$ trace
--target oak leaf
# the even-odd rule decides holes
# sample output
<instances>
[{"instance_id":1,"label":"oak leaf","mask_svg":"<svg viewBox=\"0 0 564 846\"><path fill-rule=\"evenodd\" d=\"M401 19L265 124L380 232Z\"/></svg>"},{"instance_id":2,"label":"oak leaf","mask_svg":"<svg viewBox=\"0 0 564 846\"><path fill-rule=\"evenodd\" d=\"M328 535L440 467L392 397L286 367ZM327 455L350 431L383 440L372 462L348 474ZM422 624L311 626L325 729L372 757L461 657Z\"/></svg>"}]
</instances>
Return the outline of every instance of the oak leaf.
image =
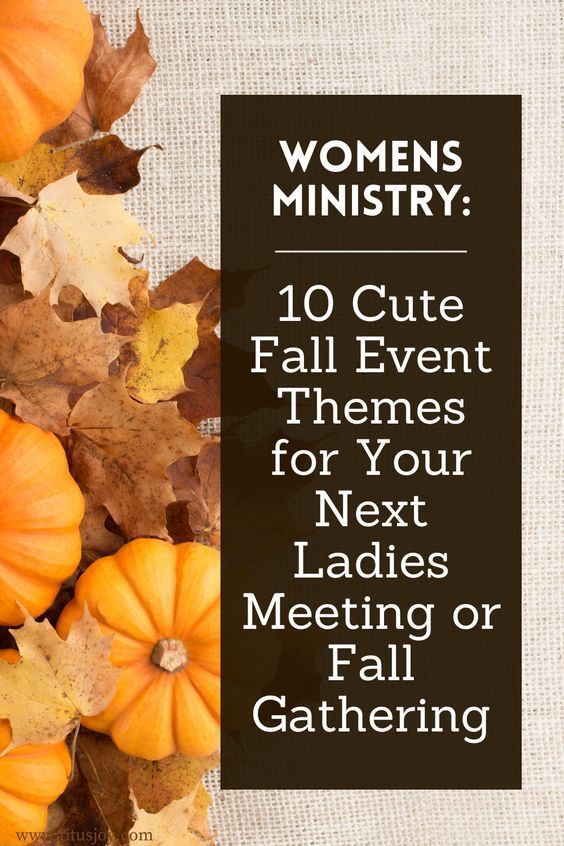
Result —
<instances>
[{"instance_id":1,"label":"oak leaf","mask_svg":"<svg viewBox=\"0 0 564 846\"><path fill-rule=\"evenodd\" d=\"M64 123L44 135L42 140L54 145L60 146L90 137L97 131L109 131L116 120L127 113L137 98L143 86L150 78L156 67L156 63L149 52L149 40L145 33L137 10L135 29L123 47L115 48L111 46L99 15L92 15L94 34L93 47L84 70L84 90L79 103Z\"/></svg>"},{"instance_id":2,"label":"oak leaf","mask_svg":"<svg viewBox=\"0 0 564 846\"><path fill-rule=\"evenodd\" d=\"M141 536L151 536L170 539L166 528L166 506L175 499L170 480L166 476L167 467L183 455L194 455L199 452L202 441L197 429L180 417L176 404L167 402L151 405L141 404L131 399L120 376L90 390L79 399L69 418L72 434L70 459L73 472L81 487L99 503L105 506L117 524L130 539Z\"/></svg>"},{"instance_id":3,"label":"oak leaf","mask_svg":"<svg viewBox=\"0 0 564 846\"><path fill-rule=\"evenodd\" d=\"M12 739L8 749L21 745L37 743L54 743L64 739L80 722L82 715L91 716L101 713L113 697L120 672L109 660L112 637L102 635L97 622L85 607L83 616L73 624L66 641L62 640L47 620L40 623L27 614L22 628L11 630L21 657L17 664L0 663L0 717L10 720Z\"/></svg>"},{"instance_id":4,"label":"oak leaf","mask_svg":"<svg viewBox=\"0 0 564 846\"><path fill-rule=\"evenodd\" d=\"M49 305L49 291L45 290L40 296L7 306L0 311L0 395L14 401L19 417L62 435L68 432L67 419L70 409L68 400L70 389L92 385L107 378L109 364L118 354L122 339L104 334L100 331L99 321L95 318L74 323L63 323Z\"/></svg>"},{"instance_id":5,"label":"oak leaf","mask_svg":"<svg viewBox=\"0 0 564 846\"><path fill-rule=\"evenodd\" d=\"M77 181L85 192L93 194L123 194L138 184L140 180L138 165L141 157L150 147L135 150L128 147L116 135L108 135L85 143L56 150L52 145L39 142L24 156L14 162L0 163L0 177L27 195L36 196L49 184L77 171Z\"/></svg>"},{"instance_id":6,"label":"oak leaf","mask_svg":"<svg viewBox=\"0 0 564 846\"><path fill-rule=\"evenodd\" d=\"M198 805L201 794L196 788L192 794L179 800L173 801L156 814L152 814L140 809L132 792L131 796L134 808L135 822L129 836L131 840L140 839L144 836L150 835L149 839L153 846L170 846L177 843L186 846L200 846L211 841L211 835L202 834L199 828L199 818L201 814L201 809ZM200 788L207 794L205 788Z\"/></svg>"},{"instance_id":7,"label":"oak leaf","mask_svg":"<svg viewBox=\"0 0 564 846\"><path fill-rule=\"evenodd\" d=\"M97 196L86 194L78 184L76 174L71 174L47 186L40 192L36 203L21 217L0 246L20 257L24 289L37 295L51 284L50 301L56 304L60 290L69 285L78 286L99 315L105 303L121 302L129 306L128 284L137 272L119 250L125 245L139 243L146 233L123 208L120 196Z\"/></svg>"}]
</instances>

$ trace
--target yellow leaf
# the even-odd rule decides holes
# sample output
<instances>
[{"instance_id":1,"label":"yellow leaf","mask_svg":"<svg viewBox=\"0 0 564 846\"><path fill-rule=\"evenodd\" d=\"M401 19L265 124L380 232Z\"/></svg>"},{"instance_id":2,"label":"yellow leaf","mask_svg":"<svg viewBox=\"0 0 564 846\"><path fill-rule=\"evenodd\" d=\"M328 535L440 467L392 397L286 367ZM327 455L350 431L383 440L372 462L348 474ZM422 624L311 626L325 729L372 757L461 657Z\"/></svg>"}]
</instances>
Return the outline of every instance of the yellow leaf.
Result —
<instances>
[{"instance_id":1,"label":"yellow leaf","mask_svg":"<svg viewBox=\"0 0 564 846\"><path fill-rule=\"evenodd\" d=\"M22 269L22 280L25 289L37 295L52 282L50 297L51 304L57 303L60 291L67 285L73 285L81 290L99 315L105 303L122 303L129 307L129 281L139 273L119 251L120 247L139 243L146 233L123 207L120 195L108 196L86 194L77 183L76 172L45 187L39 194L37 201L8 234L0 247L19 256Z\"/></svg>"},{"instance_id":2,"label":"yellow leaf","mask_svg":"<svg viewBox=\"0 0 564 846\"><path fill-rule=\"evenodd\" d=\"M74 623L66 641L60 638L47 620L40 623L27 614L22 628L11 630L22 659L16 664L0 663L0 716L11 721L12 741L5 751L16 746L38 743L55 743L65 738L79 723L82 715L92 716L101 712L113 698L120 671L109 662L112 637L102 635L96 621L85 606L82 618Z\"/></svg>"},{"instance_id":3,"label":"yellow leaf","mask_svg":"<svg viewBox=\"0 0 564 846\"><path fill-rule=\"evenodd\" d=\"M159 311L148 307L142 319L131 345L134 356L134 362L128 371L127 386L130 394L139 401L150 403L170 399L185 390L185 383L182 368L191 357L198 344L198 329L197 316L202 303L181 304L177 303Z\"/></svg>"},{"instance_id":4,"label":"yellow leaf","mask_svg":"<svg viewBox=\"0 0 564 846\"><path fill-rule=\"evenodd\" d=\"M66 175L66 161L74 154L74 150L70 149L59 151L55 153L50 145L39 142L25 155L19 159L12 162L0 163L0 176L17 189L29 195L36 195L47 184L55 181Z\"/></svg>"},{"instance_id":5,"label":"yellow leaf","mask_svg":"<svg viewBox=\"0 0 564 846\"><path fill-rule=\"evenodd\" d=\"M36 196L47 185L77 171L77 179L82 188L89 194L114 194L123 193L138 184L140 177L138 166L139 160L148 148L137 150L129 148L116 135L106 135L79 145L56 149L49 144L38 142L26 155L15 161L0 163L0 183L4 180L20 191L28 195Z\"/></svg>"},{"instance_id":6,"label":"yellow leaf","mask_svg":"<svg viewBox=\"0 0 564 846\"><path fill-rule=\"evenodd\" d=\"M198 802L198 787L190 795L167 805L159 812L155 814L151 814L139 808L135 796L131 793L131 798L134 806L135 820L134 826L129 833L130 840L150 839L152 846L172 846L172 844L182 844L182 846L201 846L206 843L210 843L210 838L202 834L194 824L194 817L199 815Z\"/></svg>"}]
</instances>

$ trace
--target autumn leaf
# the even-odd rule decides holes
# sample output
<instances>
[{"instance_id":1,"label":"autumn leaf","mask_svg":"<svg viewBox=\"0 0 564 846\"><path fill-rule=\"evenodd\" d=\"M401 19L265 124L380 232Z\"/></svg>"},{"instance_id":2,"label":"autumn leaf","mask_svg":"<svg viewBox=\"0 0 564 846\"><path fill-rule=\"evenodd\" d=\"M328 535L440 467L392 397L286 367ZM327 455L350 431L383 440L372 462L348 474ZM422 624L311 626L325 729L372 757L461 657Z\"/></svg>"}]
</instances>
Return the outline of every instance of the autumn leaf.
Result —
<instances>
[{"instance_id":1,"label":"autumn leaf","mask_svg":"<svg viewBox=\"0 0 564 846\"><path fill-rule=\"evenodd\" d=\"M202 303L198 316L198 346L183 368L185 389L176 397L181 415L190 422L197 423L206 418L218 416L220 412L220 343L215 331L220 315L220 272L206 266L196 257L178 271L159 284L151 293L151 305L158 309L164 309L176 302L188 304L198 302Z\"/></svg>"},{"instance_id":2,"label":"autumn leaf","mask_svg":"<svg viewBox=\"0 0 564 846\"><path fill-rule=\"evenodd\" d=\"M127 366L127 387L130 395L142 402L153 403L172 398L185 389L183 367L192 355L199 342L197 317L202 303L175 303L161 310L155 310L150 305L146 273L138 276L130 286L130 296L134 313L119 306L106 306L103 313L103 324L105 331L112 331L131 336L131 341L123 352L122 363Z\"/></svg>"},{"instance_id":3,"label":"autumn leaf","mask_svg":"<svg viewBox=\"0 0 564 846\"><path fill-rule=\"evenodd\" d=\"M143 86L150 78L156 67L156 63L149 53L149 40L145 33L137 10L135 30L122 48L111 47L99 15L93 15L94 41L92 50L84 70L84 90L78 105L64 123L44 135L42 140L53 145L61 146L90 137L97 131L109 131L116 120L127 113L137 98Z\"/></svg>"},{"instance_id":4,"label":"autumn leaf","mask_svg":"<svg viewBox=\"0 0 564 846\"><path fill-rule=\"evenodd\" d=\"M93 194L118 194L127 192L141 181L138 166L141 157L150 147L134 150L128 147L116 135L109 135L78 145L55 150L52 145L39 142L23 157L13 162L0 163L0 177L27 195L36 196L49 184L75 172L79 184L85 192Z\"/></svg>"},{"instance_id":5,"label":"autumn leaf","mask_svg":"<svg viewBox=\"0 0 564 846\"><path fill-rule=\"evenodd\" d=\"M20 268L18 259L10 253L6 251L0 251L0 310L11 304L24 300L25 294L21 280Z\"/></svg>"},{"instance_id":6,"label":"autumn leaf","mask_svg":"<svg viewBox=\"0 0 564 846\"><path fill-rule=\"evenodd\" d=\"M76 174L71 174L47 186L40 192L36 203L21 217L0 246L20 257L24 289L37 295L52 283L50 301L56 303L62 287L73 285L81 290L99 315L105 303L129 303L128 284L137 271L118 250L125 245L139 243L146 233L123 208L120 196L94 196L85 193L78 184Z\"/></svg>"},{"instance_id":7,"label":"autumn leaf","mask_svg":"<svg viewBox=\"0 0 564 846\"><path fill-rule=\"evenodd\" d=\"M47 619L40 623L27 614L22 628L11 630L21 657L17 664L0 663L0 716L9 719L12 731L12 741L7 749L22 745L36 743L54 743L65 738L79 723L82 715L92 716L101 713L113 697L120 671L109 662L112 636L102 636L97 622L85 607L82 618L73 624L66 642L61 640Z\"/></svg>"},{"instance_id":8,"label":"autumn leaf","mask_svg":"<svg viewBox=\"0 0 564 846\"><path fill-rule=\"evenodd\" d=\"M128 756L117 749L111 739L100 735L81 733L78 739L78 764L87 781L90 792L109 830L117 837L122 837L132 825L132 807L130 799L130 789L135 795L139 806L151 814L157 813L171 802L194 794L194 812L191 825L203 835L209 837L207 818L209 798L201 782L202 776L219 765L219 752L200 758L177 754L158 761L149 761ZM124 820L130 820L129 827L124 828Z\"/></svg>"},{"instance_id":9,"label":"autumn leaf","mask_svg":"<svg viewBox=\"0 0 564 846\"><path fill-rule=\"evenodd\" d=\"M167 511L169 531L175 543L192 540L219 548L220 544L220 444L218 438L204 443L198 456L181 458L169 468L168 475L172 482L177 502L169 505Z\"/></svg>"},{"instance_id":10,"label":"autumn leaf","mask_svg":"<svg viewBox=\"0 0 564 846\"><path fill-rule=\"evenodd\" d=\"M121 377L114 377L109 381L90 390L79 399L70 416L69 423L72 427L71 462L73 473L83 490L108 509L111 516L130 539L141 536L151 536L170 539L166 528L166 505L175 499L170 480L166 476L166 468L183 455L196 455L199 451L202 440L197 430L179 416L176 404L168 401L155 406L138 403L130 398Z\"/></svg>"},{"instance_id":11,"label":"autumn leaf","mask_svg":"<svg viewBox=\"0 0 564 846\"><path fill-rule=\"evenodd\" d=\"M134 807L135 823L129 834L130 840L136 840L148 835L153 846L169 846L176 843L186 846L201 846L206 843L210 843L210 837L202 834L198 829L198 820L199 810L197 806L198 793L196 789L191 795L172 802L156 814L151 814L139 808L133 792L131 796Z\"/></svg>"},{"instance_id":12,"label":"autumn leaf","mask_svg":"<svg viewBox=\"0 0 564 846\"><path fill-rule=\"evenodd\" d=\"M90 386L107 378L109 363L118 355L121 338L102 334L97 318L70 324L61 322L49 305L49 291L45 290L40 296L10 305L0 311L0 395L12 400L20 418L60 434L68 433L67 419L70 409L68 399L70 390L77 386Z\"/></svg>"},{"instance_id":13,"label":"autumn leaf","mask_svg":"<svg viewBox=\"0 0 564 846\"><path fill-rule=\"evenodd\" d=\"M93 499L92 495L87 492L85 496L85 513L80 528L82 547L82 558L86 563L90 563L99 558L114 554L125 542L123 538L107 529L106 525L109 512L103 505L97 505Z\"/></svg>"}]
</instances>

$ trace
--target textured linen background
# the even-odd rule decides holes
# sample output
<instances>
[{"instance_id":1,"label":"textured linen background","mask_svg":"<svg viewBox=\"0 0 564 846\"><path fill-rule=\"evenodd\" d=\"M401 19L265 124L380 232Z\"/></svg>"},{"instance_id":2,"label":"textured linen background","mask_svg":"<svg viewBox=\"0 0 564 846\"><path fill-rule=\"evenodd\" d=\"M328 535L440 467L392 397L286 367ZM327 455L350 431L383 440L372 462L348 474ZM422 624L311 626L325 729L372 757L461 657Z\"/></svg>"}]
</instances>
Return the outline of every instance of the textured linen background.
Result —
<instances>
[{"instance_id":1,"label":"textured linen background","mask_svg":"<svg viewBox=\"0 0 564 846\"><path fill-rule=\"evenodd\" d=\"M563 715L562 642L560 490L557 466L561 457L561 383L559 368L562 307L561 246L558 210L564 194L561 131L561 4L555 0L208 0L141 0L141 14L160 68L132 112L115 129L131 146L162 142L166 152L151 151L143 158L143 181L127 199L130 208L159 241L145 258L156 282L195 255L216 267L219 262L219 114L221 93L320 94L386 94L507 93L524 95L524 216L523 225L524 404L523 709L523 791L391 791L283 792L243 791L220 793L216 776L209 782L215 798L214 822L222 846L563 846L562 755ZM100 12L113 38L122 41L133 27L136 0L87 0L91 9Z\"/></svg>"}]
</instances>

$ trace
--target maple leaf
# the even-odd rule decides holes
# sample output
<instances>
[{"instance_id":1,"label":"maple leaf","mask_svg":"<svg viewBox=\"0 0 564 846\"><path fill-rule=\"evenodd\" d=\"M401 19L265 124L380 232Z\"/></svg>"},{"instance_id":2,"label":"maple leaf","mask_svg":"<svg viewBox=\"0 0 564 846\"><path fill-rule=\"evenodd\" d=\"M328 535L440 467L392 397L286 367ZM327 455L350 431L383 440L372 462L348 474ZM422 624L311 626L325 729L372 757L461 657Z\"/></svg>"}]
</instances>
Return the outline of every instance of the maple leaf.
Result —
<instances>
[{"instance_id":1,"label":"maple leaf","mask_svg":"<svg viewBox=\"0 0 564 846\"><path fill-rule=\"evenodd\" d=\"M167 467L182 456L198 454L202 441L197 429L181 418L175 403L167 402L147 406L131 399L121 377L115 377L83 394L69 416L69 424L72 428L71 464L74 475L84 491L92 495L95 501L105 506L116 523L130 539L141 536L151 536L170 539L166 528L166 506L175 499L171 483L166 474Z\"/></svg>"},{"instance_id":2,"label":"maple leaf","mask_svg":"<svg viewBox=\"0 0 564 846\"><path fill-rule=\"evenodd\" d=\"M78 182L85 192L93 194L113 194L124 193L138 184L140 180L138 165L141 157L150 147L135 150L128 147L116 135L108 135L76 146L54 149L52 145L39 142L24 156L14 162L0 163L0 177L27 195L36 196L47 185L75 172ZM153 146L162 149L158 144Z\"/></svg>"},{"instance_id":3,"label":"maple leaf","mask_svg":"<svg viewBox=\"0 0 564 846\"><path fill-rule=\"evenodd\" d=\"M193 540L219 548L220 544L220 443L218 438L204 443L198 456L194 458L186 457L180 459L169 468L168 475L172 482L177 502L168 506L167 513L170 534L175 542Z\"/></svg>"},{"instance_id":4,"label":"maple leaf","mask_svg":"<svg viewBox=\"0 0 564 846\"><path fill-rule=\"evenodd\" d=\"M190 422L197 423L206 418L218 416L220 412L220 342L214 331L220 317L220 272L210 268L195 258L152 290L150 295L152 307L163 309L176 302L187 303L201 302L201 307L198 313L198 346L183 368L185 390L176 397L181 415Z\"/></svg>"},{"instance_id":5,"label":"maple leaf","mask_svg":"<svg viewBox=\"0 0 564 846\"><path fill-rule=\"evenodd\" d=\"M129 834L131 841L150 835L149 839L154 846L169 846L174 843L181 843L185 846L201 846L206 843L210 843L210 836L203 835L198 827L198 818L202 811L197 806L201 794L196 788L189 796L173 801L156 814L152 814L140 809L132 791L131 798L134 806L135 822ZM204 787L200 789L207 795ZM210 801L208 796L208 805Z\"/></svg>"},{"instance_id":6,"label":"maple leaf","mask_svg":"<svg viewBox=\"0 0 564 846\"><path fill-rule=\"evenodd\" d=\"M68 399L70 390L75 386L90 386L107 378L109 363L117 356L122 338L102 334L97 318L73 323L63 323L49 306L49 291L45 290L40 296L10 305L0 311L0 395L14 401L19 416L23 419L60 434L68 434L67 419L70 409Z\"/></svg>"},{"instance_id":7,"label":"maple leaf","mask_svg":"<svg viewBox=\"0 0 564 846\"><path fill-rule=\"evenodd\" d=\"M36 295L51 283L50 303L57 303L59 293L64 286L73 285L81 290L99 315L105 303L121 302L129 306L128 284L137 272L118 250L125 245L138 243L147 234L123 208L120 196L96 196L87 194L80 188L75 172L47 186L39 193L37 201L18 221L0 246L20 257L24 288Z\"/></svg>"},{"instance_id":8,"label":"maple leaf","mask_svg":"<svg viewBox=\"0 0 564 846\"><path fill-rule=\"evenodd\" d=\"M11 630L22 659L16 664L0 663L0 716L9 720L12 732L12 740L6 751L16 746L37 743L54 743L64 739L80 722L82 715L93 716L103 711L114 695L120 672L109 660L112 636L102 636L97 622L85 607L83 616L73 624L66 641L62 640L47 620L38 623L27 613L22 628Z\"/></svg>"},{"instance_id":9,"label":"maple leaf","mask_svg":"<svg viewBox=\"0 0 564 846\"><path fill-rule=\"evenodd\" d=\"M127 366L127 387L130 395L142 402L153 403L172 398L185 389L183 367L191 357L199 342L197 317L201 306L200 302L187 304L176 302L160 311L150 307L146 273L136 278L134 285L130 285L131 299L135 314L135 318L118 306L106 307L104 315L106 324L114 325L118 332L133 336L128 348L124 353Z\"/></svg>"},{"instance_id":10,"label":"maple leaf","mask_svg":"<svg viewBox=\"0 0 564 846\"><path fill-rule=\"evenodd\" d=\"M94 34L93 47L84 70L84 90L80 101L66 121L43 136L44 141L59 146L90 137L97 131L109 131L113 123L128 112L157 66L149 51L149 43L137 10L136 17L136 28L122 48L111 47L99 15L92 15Z\"/></svg>"}]
</instances>

